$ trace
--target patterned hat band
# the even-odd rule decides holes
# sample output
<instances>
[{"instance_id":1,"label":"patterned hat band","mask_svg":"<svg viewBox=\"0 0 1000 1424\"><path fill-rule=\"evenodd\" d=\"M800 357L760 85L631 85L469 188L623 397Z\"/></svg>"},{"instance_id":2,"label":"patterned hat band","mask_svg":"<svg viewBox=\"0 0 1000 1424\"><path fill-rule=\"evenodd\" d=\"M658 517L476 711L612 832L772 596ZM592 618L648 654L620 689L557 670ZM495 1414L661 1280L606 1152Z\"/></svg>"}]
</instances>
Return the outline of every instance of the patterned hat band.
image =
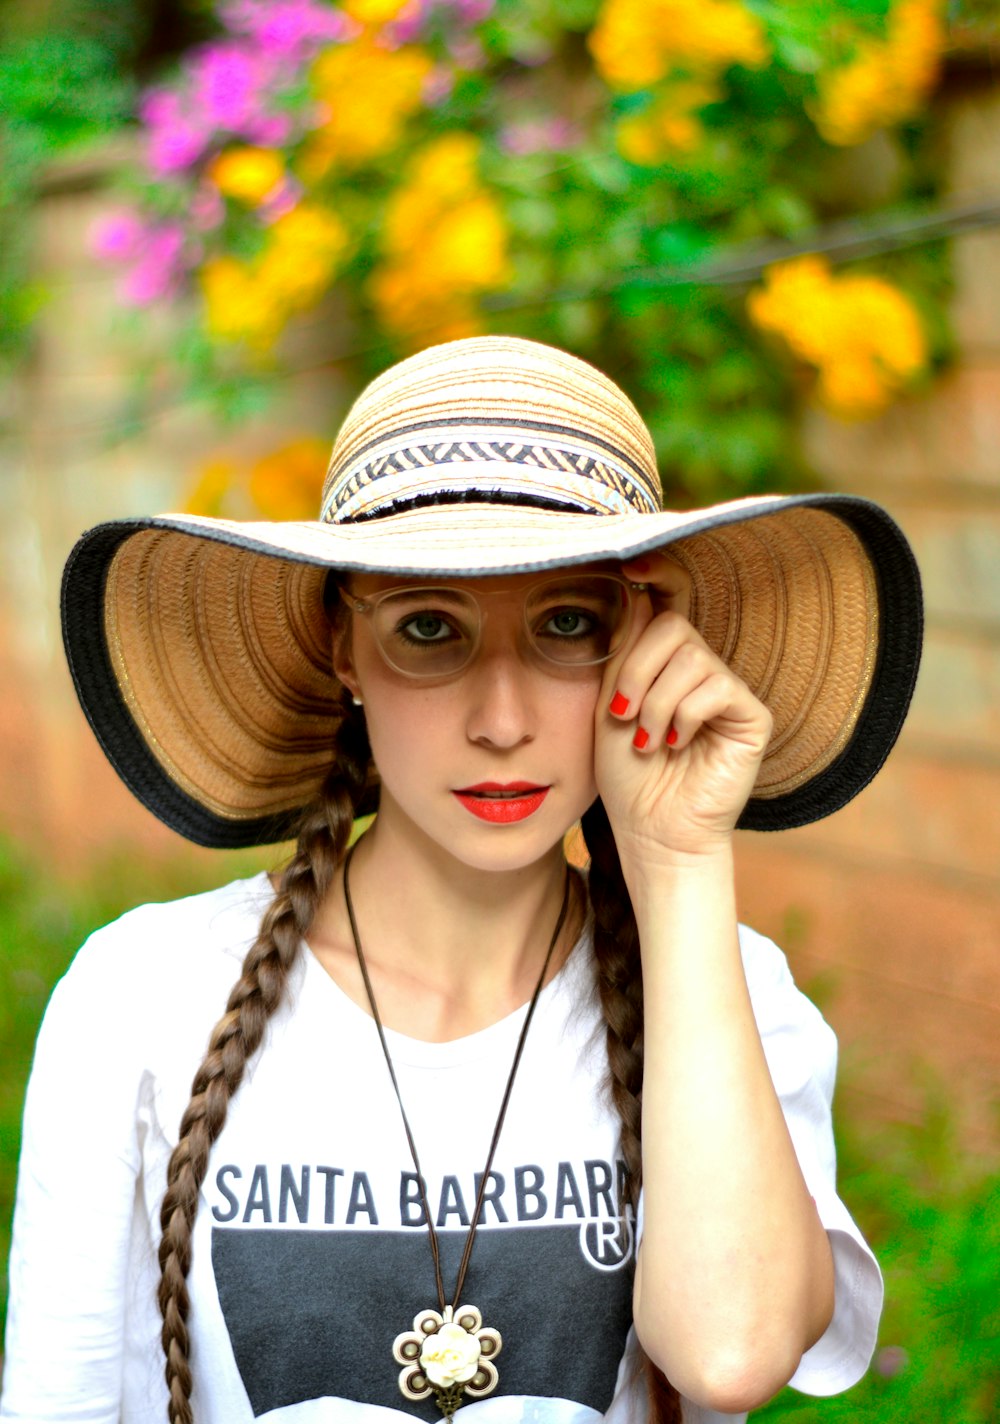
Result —
<instances>
[{"instance_id":1,"label":"patterned hat band","mask_svg":"<svg viewBox=\"0 0 1000 1424\"><path fill-rule=\"evenodd\" d=\"M421 505L478 502L569 510L598 515L648 515L662 510L661 484L652 439L638 411L621 389L595 368L561 351L514 338L473 338L425 350L381 374L359 395L337 434L322 495L320 521L340 525L393 514Z\"/></svg>"},{"instance_id":2,"label":"patterned hat band","mask_svg":"<svg viewBox=\"0 0 1000 1424\"><path fill-rule=\"evenodd\" d=\"M585 432L531 422L458 420L418 424L388 435L338 461L336 452L327 477L320 517L325 522L349 522L388 514L425 502L445 503L480 497L486 502L510 502L577 510L596 514L653 513L661 508L658 479L604 439Z\"/></svg>"}]
</instances>

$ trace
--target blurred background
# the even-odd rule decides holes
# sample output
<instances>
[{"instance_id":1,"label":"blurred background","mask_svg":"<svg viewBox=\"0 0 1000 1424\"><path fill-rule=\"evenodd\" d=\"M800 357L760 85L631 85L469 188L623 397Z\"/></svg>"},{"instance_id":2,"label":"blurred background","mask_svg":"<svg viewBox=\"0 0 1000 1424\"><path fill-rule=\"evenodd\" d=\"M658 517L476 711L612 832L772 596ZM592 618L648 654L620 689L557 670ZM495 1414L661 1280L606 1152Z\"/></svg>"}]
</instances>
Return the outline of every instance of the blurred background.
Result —
<instances>
[{"instance_id":1,"label":"blurred background","mask_svg":"<svg viewBox=\"0 0 1000 1424\"><path fill-rule=\"evenodd\" d=\"M596 361L631 393L655 434L668 504L679 507L761 491L831 488L883 502L911 538L926 580L927 644L913 711L890 762L860 799L819 825L776 837L744 834L740 850L741 916L784 946L797 977L835 1025L843 1050L838 1110L843 1192L881 1255L890 1296L872 1373L842 1400L812 1401L787 1392L755 1418L981 1422L1000 1419L1000 40L997 0L217 0L0 0L0 1043L0 1232L9 1228L23 1086L46 995L86 932L134 903L189 892L280 861L275 849L235 856L190 847L134 803L103 759L78 708L60 650L59 571L77 534L102 519L174 509L242 517L314 517L331 436L360 385L399 355L452 336L499 330L550 341Z\"/></svg>"}]
</instances>

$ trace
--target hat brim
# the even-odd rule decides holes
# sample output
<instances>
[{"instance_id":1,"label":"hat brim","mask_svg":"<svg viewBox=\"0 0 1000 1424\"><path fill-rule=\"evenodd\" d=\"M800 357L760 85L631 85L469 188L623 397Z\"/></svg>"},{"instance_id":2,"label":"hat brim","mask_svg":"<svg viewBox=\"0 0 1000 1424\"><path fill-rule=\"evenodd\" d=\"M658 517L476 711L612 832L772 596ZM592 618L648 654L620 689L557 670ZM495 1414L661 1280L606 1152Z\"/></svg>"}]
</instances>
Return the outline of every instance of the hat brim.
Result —
<instances>
[{"instance_id":1,"label":"hat brim","mask_svg":"<svg viewBox=\"0 0 1000 1424\"><path fill-rule=\"evenodd\" d=\"M902 531L878 505L850 496L811 494L747 499L687 513L597 515L488 503L425 506L358 523L240 523L180 514L105 523L83 535L66 563L62 599L63 632L71 673L85 713L112 765L141 802L186 838L219 849L285 840L333 759L335 681L321 597L327 571L338 570L420 577L483 577L630 558L668 547L692 576L692 623L775 714L775 735L740 826L764 830L802 825L839 809L875 776L898 737L915 684L922 636L921 582Z\"/></svg>"}]
</instances>

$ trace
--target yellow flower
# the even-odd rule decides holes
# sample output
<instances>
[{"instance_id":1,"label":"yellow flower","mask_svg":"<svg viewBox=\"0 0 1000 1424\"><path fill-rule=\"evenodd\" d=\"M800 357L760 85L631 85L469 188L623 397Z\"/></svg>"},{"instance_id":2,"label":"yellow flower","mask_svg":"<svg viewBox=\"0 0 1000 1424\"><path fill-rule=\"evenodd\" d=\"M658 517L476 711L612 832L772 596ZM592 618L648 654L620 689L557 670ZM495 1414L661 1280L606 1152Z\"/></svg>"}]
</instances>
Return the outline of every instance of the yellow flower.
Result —
<instances>
[{"instance_id":1,"label":"yellow flower","mask_svg":"<svg viewBox=\"0 0 1000 1424\"><path fill-rule=\"evenodd\" d=\"M821 256L804 256L769 268L763 285L748 296L749 317L760 327L783 338L797 357L817 368L817 395L832 411L848 419L874 414L927 365L927 347L919 316L905 296L885 280L871 275L835 275Z\"/></svg>"},{"instance_id":2,"label":"yellow flower","mask_svg":"<svg viewBox=\"0 0 1000 1424\"><path fill-rule=\"evenodd\" d=\"M627 92L650 87L676 70L715 76L734 64L757 68L766 62L768 53L763 24L740 0L605 0L587 42L600 72L612 88Z\"/></svg>"},{"instance_id":3,"label":"yellow flower","mask_svg":"<svg viewBox=\"0 0 1000 1424\"><path fill-rule=\"evenodd\" d=\"M290 310L302 310L314 302L328 285L349 245L347 229L334 213L317 205L302 202L279 218L271 227L269 245L258 260L257 275L266 287L285 302Z\"/></svg>"},{"instance_id":4,"label":"yellow flower","mask_svg":"<svg viewBox=\"0 0 1000 1424\"><path fill-rule=\"evenodd\" d=\"M198 469L194 483L182 506L185 512L213 517L260 518L273 521L316 519L328 454L327 442L313 436L301 436L261 456L249 467L227 455L218 454Z\"/></svg>"},{"instance_id":5,"label":"yellow flower","mask_svg":"<svg viewBox=\"0 0 1000 1424\"><path fill-rule=\"evenodd\" d=\"M853 61L820 77L813 114L818 130L828 142L839 145L859 144L878 128L900 122L917 111L935 81L944 40L943 0L898 0L889 13L885 42L866 41L859 45Z\"/></svg>"},{"instance_id":6,"label":"yellow flower","mask_svg":"<svg viewBox=\"0 0 1000 1424\"><path fill-rule=\"evenodd\" d=\"M362 25L377 26L385 24L396 18L411 0L344 0L343 9L350 17Z\"/></svg>"},{"instance_id":7,"label":"yellow flower","mask_svg":"<svg viewBox=\"0 0 1000 1424\"><path fill-rule=\"evenodd\" d=\"M820 399L831 411L847 419L858 419L877 414L887 404L889 392L876 367L870 360L845 358L830 362L819 371L817 391Z\"/></svg>"},{"instance_id":8,"label":"yellow flower","mask_svg":"<svg viewBox=\"0 0 1000 1424\"><path fill-rule=\"evenodd\" d=\"M401 138L407 120L423 103L424 85L433 68L430 56L414 45L388 50L368 31L350 43L330 47L318 56L311 71L312 87L324 116L313 134L300 161L300 173L309 184L320 180L334 164L355 168L392 150Z\"/></svg>"},{"instance_id":9,"label":"yellow flower","mask_svg":"<svg viewBox=\"0 0 1000 1424\"><path fill-rule=\"evenodd\" d=\"M673 84L660 92L654 104L642 112L622 119L617 126L616 141L620 152L633 163L654 167L673 155L693 152L703 140L704 132L697 112L721 95L715 83L691 81Z\"/></svg>"},{"instance_id":10,"label":"yellow flower","mask_svg":"<svg viewBox=\"0 0 1000 1424\"><path fill-rule=\"evenodd\" d=\"M272 149L247 146L229 148L219 154L208 167L208 177L222 193L249 204L259 204L278 186L284 176L284 163L281 154Z\"/></svg>"},{"instance_id":11,"label":"yellow flower","mask_svg":"<svg viewBox=\"0 0 1000 1424\"><path fill-rule=\"evenodd\" d=\"M311 520L317 518L328 455L328 443L315 437L301 437L282 446L257 460L250 472L249 491L256 512L266 520Z\"/></svg>"},{"instance_id":12,"label":"yellow flower","mask_svg":"<svg viewBox=\"0 0 1000 1424\"><path fill-rule=\"evenodd\" d=\"M247 263L230 256L212 258L202 266L200 277L206 312L206 327L217 340L243 341L263 355L271 349L290 317L316 303L330 284L350 244L347 230L335 214L314 204L301 203L272 224L264 251Z\"/></svg>"},{"instance_id":13,"label":"yellow flower","mask_svg":"<svg viewBox=\"0 0 1000 1424\"><path fill-rule=\"evenodd\" d=\"M223 516L225 499L236 478L236 467L233 461L225 458L215 458L208 461L198 470L195 482L182 504L182 512L215 518Z\"/></svg>"},{"instance_id":14,"label":"yellow flower","mask_svg":"<svg viewBox=\"0 0 1000 1424\"><path fill-rule=\"evenodd\" d=\"M228 255L210 259L203 264L199 276L205 304L207 330L212 336L223 341L242 341L261 351L270 349L283 326L282 312L272 293L257 281L253 266Z\"/></svg>"},{"instance_id":15,"label":"yellow flower","mask_svg":"<svg viewBox=\"0 0 1000 1424\"><path fill-rule=\"evenodd\" d=\"M478 140L466 133L451 133L429 143L411 162L404 182L388 203L381 244L385 259L370 281L370 292L383 324L409 338L433 335L435 339L451 339L478 331L476 299L480 293L502 287L509 279L506 224L495 198L481 186L477 171Z\"/></svg>"}]
</instances>

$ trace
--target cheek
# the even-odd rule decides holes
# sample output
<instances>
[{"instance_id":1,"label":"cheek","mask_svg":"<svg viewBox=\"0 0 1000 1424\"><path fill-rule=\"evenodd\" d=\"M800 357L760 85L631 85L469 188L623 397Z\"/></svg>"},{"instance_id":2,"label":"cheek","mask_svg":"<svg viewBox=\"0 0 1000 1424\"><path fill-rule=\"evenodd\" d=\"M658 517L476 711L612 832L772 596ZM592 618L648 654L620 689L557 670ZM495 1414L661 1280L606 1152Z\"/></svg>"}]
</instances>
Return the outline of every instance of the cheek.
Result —
<instances>
[{"instance_id":1,"label":"cheek","mask_svg":"<svg viewBox=\"0 0 1000 1424\"><path fill-rule=\"evenodd\" d=\"M594 774L595 728L596 707L600 691L600 682L580 684L569 684L553 708L550 729L555 748L564 760L568 773L581 783L581 795L589 796L586 805L597 795Z\"/></svg>"},{"instance_id":2,"label":"cheek","mask_svg":"<svg viewBox=\"0 0 1000 1424\"><path fill-rule=\"evenodd\" d=\"M384 773L389 766L416 767L434 758L436 747L450 743L441 709L426 706L422 697L408 688L401 690L369 682L363 695L370 745L377 768Z\"/></svg>"}]
</instances>

